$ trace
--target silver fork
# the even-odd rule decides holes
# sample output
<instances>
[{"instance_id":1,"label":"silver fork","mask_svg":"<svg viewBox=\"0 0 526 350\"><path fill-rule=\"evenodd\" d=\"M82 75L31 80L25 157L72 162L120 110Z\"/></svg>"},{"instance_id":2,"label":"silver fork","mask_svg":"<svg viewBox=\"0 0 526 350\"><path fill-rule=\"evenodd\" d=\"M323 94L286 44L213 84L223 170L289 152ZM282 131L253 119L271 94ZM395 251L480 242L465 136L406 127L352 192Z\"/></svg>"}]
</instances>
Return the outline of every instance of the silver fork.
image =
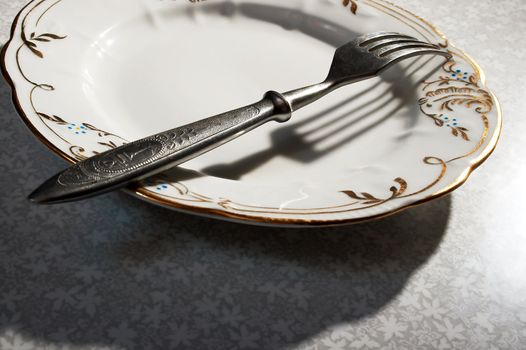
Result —
<instances>
[{"instance_id":1,"label":"silver fork","mask_svg":"<svg viewBox=\"0 0 526 350\"><path fill-rule=\"evenodd\" d=\"M451 55L440 47L403 34L391 32L379 32L361 36L337 49L328 76L322 83L282 93L271 91L267 92L262 100L253 104L132 142L82 161L49 179L29 196L31 201L48 204L72 201L93 196L123 187L132 182L139 181L187 161L238 137L270 121L286 122L290 119L293 112L317 100L338 88L358 81L371 78L399 61L424 54L442 55L449 59Z\"/></svg>"}]
</instances>

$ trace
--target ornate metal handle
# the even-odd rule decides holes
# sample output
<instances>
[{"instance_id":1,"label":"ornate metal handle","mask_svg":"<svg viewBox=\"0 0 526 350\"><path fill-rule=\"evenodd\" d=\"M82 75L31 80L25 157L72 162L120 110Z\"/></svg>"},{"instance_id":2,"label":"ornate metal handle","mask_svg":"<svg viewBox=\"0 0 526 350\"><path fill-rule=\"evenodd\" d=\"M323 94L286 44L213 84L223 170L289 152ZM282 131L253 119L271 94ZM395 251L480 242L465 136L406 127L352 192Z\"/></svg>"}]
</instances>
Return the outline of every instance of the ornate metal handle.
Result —
<instances>
[{"instance_id":1,"label":"ornate metal handle","mask_svg":"<svg viewBox=\"0 0 526 350\"><path fill-rule=\"evenodd\" d=\"M291 115L291 108L281 94L271 91L259 102L193 123L138 140L82 161L51 178L29 196L31 200L41 203L51 203L64 202L93 196L122 187L133 181L141 180L189 160L215 148L269 121L274 120L282 122L287 121Z\"/></svg>"}]
</instances>

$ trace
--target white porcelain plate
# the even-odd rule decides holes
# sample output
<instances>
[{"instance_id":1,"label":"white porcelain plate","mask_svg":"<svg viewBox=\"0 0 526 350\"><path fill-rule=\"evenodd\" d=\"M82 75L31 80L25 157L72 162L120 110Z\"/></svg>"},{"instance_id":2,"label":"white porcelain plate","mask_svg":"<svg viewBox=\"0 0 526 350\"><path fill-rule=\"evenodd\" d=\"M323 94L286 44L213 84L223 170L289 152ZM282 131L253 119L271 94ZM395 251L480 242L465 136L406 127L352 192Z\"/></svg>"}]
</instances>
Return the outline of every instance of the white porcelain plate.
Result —
<instances>
[{"instance_id":1,"label":"white porcelain plate","mask_svg":"<svg viewBox=\"0 0 526 350\"><path fill-rule=\"evenodd\" d=\"M444 195L461 185L473 170L487 158L496 145L501 129L501 117L497 101L486 87L481 71L474 61L452 45L433 26L407 11L381 0L235 0L231 1L139 0L41 0L32 2L21 11L13 26L12 37L3 54L3 71L13 86L15 101L20 113L33 132L57 153L73 162L139 138L254 102L268 90L284 91L318 82L326 76L335 48L361 34L376 31L397 31L439 44L452 52L454 59L444 64L443 58L427 56L404 62L379 77L344 88L295 114L290 122L269 124L161 176L148 180L132 191L145 200L185 211L254 223L282 225L318 225L341 224L381 217Z\"/></svg>"}]
</instances>

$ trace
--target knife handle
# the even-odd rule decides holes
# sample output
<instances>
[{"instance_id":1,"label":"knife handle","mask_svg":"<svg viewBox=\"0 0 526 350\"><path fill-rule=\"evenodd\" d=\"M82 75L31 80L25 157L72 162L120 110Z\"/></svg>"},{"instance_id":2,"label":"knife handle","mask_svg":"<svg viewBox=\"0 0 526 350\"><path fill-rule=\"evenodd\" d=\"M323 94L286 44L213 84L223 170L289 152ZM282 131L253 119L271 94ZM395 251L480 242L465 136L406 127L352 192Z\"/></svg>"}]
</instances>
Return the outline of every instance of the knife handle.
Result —
<instances>
[{"instance_id":1,"label":"knife handle","mask_svg":"<svg viewBox=\"0 0 526 350\"><path fill-rule=\"evenodd\" d=\"M122 187L132 182L141 180L166 170L189 160L215 148L271 120L284 122L290 119L292 111L290 105L282 95L273 91L267 92L262 100L253 104L167 131L138 140L81 161L53 177L47 181L29 196L32 201L40 203L55 203L66 202L90 197Z\"/></svg>"}]
</instances>

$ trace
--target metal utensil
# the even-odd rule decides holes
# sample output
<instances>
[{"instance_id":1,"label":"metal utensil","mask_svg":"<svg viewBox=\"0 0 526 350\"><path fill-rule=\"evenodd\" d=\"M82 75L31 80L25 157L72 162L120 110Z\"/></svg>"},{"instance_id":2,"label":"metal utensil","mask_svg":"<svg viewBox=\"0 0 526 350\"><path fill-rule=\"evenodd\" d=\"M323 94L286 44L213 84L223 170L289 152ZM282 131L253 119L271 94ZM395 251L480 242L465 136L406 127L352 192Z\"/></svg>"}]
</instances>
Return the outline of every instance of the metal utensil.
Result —
<instances>
[{"instance_id":1,"label":"metal utensil","mask_svg":"<svg viewBox=\"0 0 526 350\"><path fill-rule=\"evenodd\" d=\"M413 37L393 32L379 32L361 36L337 49L327 78L321 83L287 92L282 94L274 91L267 92L262 100L253 104L132 142L125 145L79 162L48 180L30 195L29 199L38 203L56 203L72 201L97 195L122 187L132 182L141 180L180 164L215 148L269 121L287 122L293 112L317 100L338 88L362 80L374 77L380 72L397 62L415 56L427 54L441 55L450 58L450 54L436 45L421 41Z\"/></svg>"}]
</instances>

